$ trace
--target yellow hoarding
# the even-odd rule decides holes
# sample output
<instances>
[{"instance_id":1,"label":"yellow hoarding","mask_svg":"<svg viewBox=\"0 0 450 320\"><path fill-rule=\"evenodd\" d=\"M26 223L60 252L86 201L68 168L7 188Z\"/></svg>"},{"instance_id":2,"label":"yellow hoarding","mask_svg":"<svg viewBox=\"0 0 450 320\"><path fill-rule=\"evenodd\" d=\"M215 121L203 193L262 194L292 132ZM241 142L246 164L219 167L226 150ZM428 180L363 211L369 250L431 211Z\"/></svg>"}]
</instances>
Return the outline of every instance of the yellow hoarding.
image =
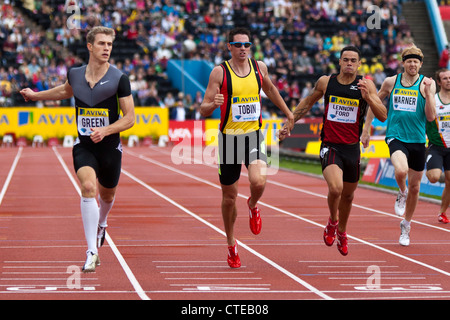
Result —
<instances>
[{"instance_id":1,"label":"yellow hoarding","mask_svg":"<svg viewBox=\"0 0 450 320\"><path fill-rule=\"evenodd\" d=\"M53 137L62 138L67 135L77 136L75 111L73 107L50 107L46 108L28 107L10 107L6 108L0 108L0 137L8 133L13 133L18 137L25 137L30 140L36 135L42 136L45 140ZM135 125L131 128L121 133L121 137L127 137L131 135L136 135L141 138L150 136L155 137L159 137L163 135L168 135L169 127L169 111L167 108L151 107L135 107ZM269 146L274 145L279 142L275 134L281 127L283 123L283 119L268 119L263 121L261 130L266 138L266 144ZM213 119L206 119L204 129L204 137L206 145L217 145L217 134L219 126L219 120Z\"/></svg>"},{"instance_id":2,"label":"yellow hoarding","mask_svg":"<svg viewBox=\"0 0 450 320\"><path fill-rule=\"evenodd\" d=\"M75 112L74 108L70 107L47 108L25 107L10 107L6 108L0 108L0 137L7 133L13 133L18 137L25 137L29 139L36 135L39 135L46 139L53 137L61 138L67 135L77 136ZM124 131L121 135L125 137L132 135L138 135L139 137L167 135L168 131L168 110L163 108L145 107L135 107L136 120L135 125L128 130Z\"/></svg>"},{"instance_id":3,"label":"yellow hoarding","mask_svg":"<svg viewBox=\"0 0 450 320\"><path fill-rule=\"evenodd\" d=\"M384 140L371 140L368 147L364 148L360 143L361 149L361 158L390 158L389 150L388 146ZM305 152L307 154L315 155L319 156L320 151L320 147L321 141L310 141L307 145Z\"/></svg>"},{"instance_id":4,"label":"yellow hoarding","mask_svg":"<svg viewBox=\"0 0 450 320\"><path fill-rule=\"evenodd\" d=\"M136 118L135 121L135 125L131 128L121 133L122 136L127 137L131 135L136 135L139 137L148 137L146 136L158 137L164 135L168 135L169 125L169 111L167 108L151 107L135 107L135 114Z\"/></svg>"}]
</instances>

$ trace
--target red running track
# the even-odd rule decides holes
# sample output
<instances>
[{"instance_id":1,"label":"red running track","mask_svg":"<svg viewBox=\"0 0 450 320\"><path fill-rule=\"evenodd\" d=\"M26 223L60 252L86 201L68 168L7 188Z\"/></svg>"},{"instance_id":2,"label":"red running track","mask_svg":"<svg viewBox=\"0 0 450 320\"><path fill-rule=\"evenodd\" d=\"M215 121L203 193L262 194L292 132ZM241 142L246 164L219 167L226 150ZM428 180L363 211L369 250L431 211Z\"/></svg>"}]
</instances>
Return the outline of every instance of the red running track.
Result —
<instances>
[{"instance_id":1,"label":"red running track","mask_svg":"<svg viewBox=\"0 0 450 320\"><path fill-rule=\"evenodd\" d=\"M208 300L295 300L335 299L340 300L402 299L450 299L450 277L449 226L437 223L438 204L420 200L412 223L411 246L403 247L398 244L400 218L393 214L395 195L360 187L357 191L348 227L349 255L342 257L336 248L324 246L322 232L328 216L326 183L320 178L281 170L268 177L267 187L259 205L262 212L263 225L261 234L255 237L249 230L246 203L249 192L246 170L242 169L236 228L242 267L238 269L229 268L226 261L227 250L220 209L221 194L216 165L194 164L192 158L181 159L171 148L146 147L124 148L123 170L114 207L110 215L107 241L100 251L101 266L93 274L81 274L80 269L85 259L86 248L79 206L79 189L73 170L70 148L0 148L0 299L33 299Z\"/></svg>"}]
</instances>

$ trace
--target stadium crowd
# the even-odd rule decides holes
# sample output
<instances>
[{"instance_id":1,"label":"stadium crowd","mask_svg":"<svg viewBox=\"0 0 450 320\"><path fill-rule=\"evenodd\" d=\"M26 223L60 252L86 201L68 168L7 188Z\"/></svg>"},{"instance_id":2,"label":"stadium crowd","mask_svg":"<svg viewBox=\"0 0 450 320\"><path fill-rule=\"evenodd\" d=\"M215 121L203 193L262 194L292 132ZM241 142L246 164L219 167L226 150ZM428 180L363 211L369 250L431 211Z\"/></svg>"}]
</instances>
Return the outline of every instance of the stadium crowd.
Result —
<instances>
[{"instance_id":1,"label":"stadium crowd","mask_svg":"<svg viewBox=\"0 0 450 320\"><path fill-rule=\"evenodd\" d=\"M167 61L172 58L205 59L217 64L230 57L225 43L227 31L236 26L247 26L253 33L252 56L266 63L277 87L289 106L295 107L301 98L308 94L319 75L335 73L340 50L344 45L353 44L361 49L363 56L360 73L373 79L379 87L385 77L399 72L399 52L413 41L410 30L401 15L401 6L398 0L376 1L356 0L300 1L280 0L112 0L28 0L18 1L0 0L0 41L1 47L0 72L0 106L26 105L18 92L23 86L41 90L65 83L67 68L87 62L85 32L94 25L99 24L116 29L116 37L111 62L130 76L136 106L146 106L177 107L185 112L172 112L170 117L179 119L198 117L196 109L201 101L201 92L196 97L186 96L171 87L166 73ZM381 20L379 28L371 28L367 21L374 12L366 10L370 4L378 6ZM265 98L264 118L274 116L275 110ZM70 105L71 101L44 101L43 106ZM313 115L320 116L323 108L320 101L313 109Z\"/></svg>"}]
</instances>

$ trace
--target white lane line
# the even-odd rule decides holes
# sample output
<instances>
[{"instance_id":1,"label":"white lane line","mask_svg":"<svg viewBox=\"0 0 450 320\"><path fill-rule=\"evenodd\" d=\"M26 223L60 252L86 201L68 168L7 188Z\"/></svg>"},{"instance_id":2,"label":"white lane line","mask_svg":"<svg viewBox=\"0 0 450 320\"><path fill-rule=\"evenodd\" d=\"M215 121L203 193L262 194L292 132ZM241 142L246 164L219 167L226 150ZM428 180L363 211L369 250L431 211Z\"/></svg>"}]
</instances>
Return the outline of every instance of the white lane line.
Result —
<instances>
[{"instance_id":1,"label":"white lane line","mask_svg":"<svg viewBox=\"0 0 450 320\"><path fill-rule=\"evenodd\" d=\"M374 261L366 260L368 261L356 260L351 260L335 261L327 260L329 261L317 260L306 260L302 261L297 261L300 263L327 263L325 264L332 263L386 263L386 261L380 260Z\"/></svg>"},{"instance_id":2,"label":"white lane line","mask_svg":"<svg viewBox=\"0 0 450 320\"><path fill-rule=\"evenodd\" d=\"M202 271L197 272L187 271L188 272L182 271L162 271L159 273L164 274L230 274L229 270L227 271ZM251 271L244 271L246 272L238 271L233 271L233 274L252 274L255 272Z\"/></svg>"},{"instance_id":3,"label":"white lane line","mask_svg":"<svg viewBox=\"0 0 450 320\"><path fill-rule=\"evenodd\" d=\"M269 184L278 185L277 186L288 189L320 198L327 199L327 195L321 194L304 189L292 186L276 181L272 179L268 179L267 182ZM403 219L403 217L399 217L395 214L375 209L358 204L354 202L352 204L353 207L357 207L361 209L388 216L398 219ZM450 230L443 227L438 226L429 224L416 220L412 219L411 222L446 232L450 232ZM167 155L173 156L172 153L166 152L158 148L154 148L151 150L155 150L162 154ZM218 165L209 164L204 162L198 163L211 168L216 168ZM176 157L185 160L192 161L188 156L184 156L176 155ZM135 156L140 158L146 156L139 155L131 151L127 150L127 152ZM249 177L248 176L247 172L242 172L241 175ZM316 175L312 174L304 174L312 177L316 177ZM367 188L363 185L360 185L361 188ZM323 178L322 176L318 175L317 178ZM149 162L156 161L157 160L153 160ZM297 174L301 175L301 173L297 173ZM192 163L191 161L187 163ZM375 190L381 192L381 191Z\"/></svg>"},{"instance_id":4,"label":"white lane line","mask_svg":"<svg viewBox=\"0 0 450 320\"><path fill-rule=\"evenodd\" d=\"M171 260L169 261L151 261L154 263L218 263L222 264L224 262L222 261L215 260L213 261L204 261L200 260L198 261L194 260L188 261L189 260L183 261L175 261Z\"/></svg>"},{"instance_id":5,"label":"white lane line","mask_svg":"<svg viewBox=\"0 0 450 320\"><path fill-rule=\"evenodd\" d=\"M31 281L67 281L67 277L61 278L49 278L45 277L47 278L0 278L0 281L26 281L24 280ZM87 281L98 280L97 278L83 278L83 281Z\"/></svg>"},{"instance_id":6,"label":"white lane line","mask_svg":"<svg viewBox=\"0 0 450 320\"><path fill-rule=\"evenodd\" d=\"M2 202L7 190L11 180L16 168L18 162L20 158L22 153L23 147L19 147L18 153L17 154L14 160L7 177L0 193L0 206Z\"/></svg>"},{"instance_id":7,"label":"white lane line","mask_svg":"<svg viewBox=\"0 0 450 320\"><path fill-rule=\"evenodd\" d=\"M229 270L229 267L224 265L218 266L196 266L190 265L182 266L184 265L180 265L176 266L156 266L156 268L192 268L214 268L225 269ZM242 266L241 268L246 268L246 266Z\"/></svg>"},{"instance_id":8,"label":"white lane line","mask_svg":"<svg viewBox=\"0 0 450 320\"><path fill-rule=\"evenodd\" d=\"M226 237L225 232L220 229L186 208L155 189L122 168L122 172L130 178L148 190L152 192L199 221L206 225L217 232ZM323 299L332 300L332 298L290 272L274 262L263 255L254 250L243 243L241 241L237 240L240 246L244 248L289 277L298 283L309 289L312 292L323 298Z\"/></svg>"},{"instance_id":9,"label":"white lane line","mask_svg":"<svg viewBox=\"0 0 450 320\"><path fill-rule=\"evenodd\" d=\"M262 280L262 278L261 277L249 278L243 278L233 277L231 278L165 278L163 279L170 280Z\"/></svg>"},{"instance_id":10,"label":"white lane line","mask_svg":"<svg viewBox=\"0 0 450 320\"><path fill-rule=\"evenodd\" d=\"M362 268L367 269L368 265L363 265L351 266L345 265L341 266L335 265L325 265L317 266L311 265L313 266L306 266L309 268ZM399 266L383 266L383 268L399 268Z\"/></svg>"},{"instance_id":11,"label":"white lane line","mask_svg":"<svg viewBox=\"0 0 450 320\"><path fill-rule=\"evenodd\" d=\"M151 300L146 294L139 283L131 270L123 257L113 241L107 232L105 232L105 237L110 247L118 260L130 282L138 295L142 300ZM65 163L63 159L57 150L56 147L52 147L55 154L67 175L74 186L76 190L81 198L81 191L76 181L73 177L70 171Z\"/></svg>"},{"instance_id":12,"label":"white lane line","mask_svg":"<svg viewBox=\"0 0 450 320\"><path fill-rule=\"evenodd\" d=\"M320 194L312 192L311 192L307 190L291 186L275 181L268 180L268 183L270 183L284 188L303 193L322 198L326 199L327 197L328 196ZM368 207L354 203L353 202L352 206L355 207L368 211L396 218L397 219L403 219L403 217L400 217L394 214L379 210ZM433 225L416 220L412 219L414 220L411 220L413 223L440 230L446 232L450 232L450 229L448 229L441 227Z\"/></svg>"},{"instance_id":13,"label":"white lane line","mask_svg":"<svg viewBox=\"0 0 450 320\"><path fill-rule=\"evenodd\" d=\"M445 271L436 267L430 265L403 255L375 244L353 236L346 235L351 239L385 252L392 255L437 272L450 277L450 272ZM155 160L143 155L139 155L135 153L128 151L128 153L143 160L167 169L171 171L185 176L192 179L203 183L218 189L220 189L219 185L198 177ZM324 229L325 225L316 222L302 217L298 215L261 201L258 202L258 203L271 209L300 220ZM326 196L304 190L306 193L320 197L326 197ZM238 192L238 196L247 200L248 197ZM381 211L359 206L368 210L381 213ZM292 189L296 189L300 192L302 189L286 186ZM442 229L449 233L450 230Z\"/></svg>"}]
</instances>

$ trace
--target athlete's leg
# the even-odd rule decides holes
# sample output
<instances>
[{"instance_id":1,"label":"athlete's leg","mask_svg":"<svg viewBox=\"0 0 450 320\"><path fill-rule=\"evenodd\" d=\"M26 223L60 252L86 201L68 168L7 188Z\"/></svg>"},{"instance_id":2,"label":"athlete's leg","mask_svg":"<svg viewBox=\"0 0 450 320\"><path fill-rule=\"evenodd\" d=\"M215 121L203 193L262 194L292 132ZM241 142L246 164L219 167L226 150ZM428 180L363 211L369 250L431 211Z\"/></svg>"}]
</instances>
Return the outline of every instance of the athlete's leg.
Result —
<instances>
[{"instance_id":1,"label":"athlete's leg","mask_svg":"<svg viewBox=\"0 0 450 320\"><path fill-rule=\"evenodd\" d=\"M445 173L445 186L442 194L441 201L441 212L439 213L446 213L447 210L450 204L450 170L446 170Z\"/></svg>"},{"instance_id":2,"label":"athlete's leg","mask_svg":"<svg viewBox=\"0 0 450 320\"><path fill-rule=\"evenodd\" d=\"M250 184L250 191L251 197L249 203L250 208L254 208L261 197L262 197L266 184L267 165L264 161L260 160L256 160L251 163L248 167L249 180Z\"/></svg>"},{"instance_id":3,"label":"athlete's leg","mask_svg":"<svg viewBox=\"0 0 450 320\"><path fill-rule=\"evenodd\" d=\"M428 179L431 183L435 183L439 181L441 177L442 171L441 169L437 168L433 169L431 169L426 171L426 175Z\"/></svg>"},{"instance_id":4,"label":"athlete's leg","mask_svg":"<svg viewBox=\"0 0 450 320\"><path fill-rule=\"evenodd\" d=\"M250 229L254 235L258 235L261 231L262 226L262 222L259 208L257 207L257 203L261 197L264 191L266 183L266 176L267 166L265 162L261 160L254 160L248 167L250 186L250 192L251 194L247 201L247 204L249 208L249 223Z\"/></svg>"},{"instance_id":5,"label":"athlete's leg","mask_svg":"<svg viewBox=\"0 0 450 320\"><path fill-rule=\"evenodd\" d=\"M406 182L408 174L409 169L408 165L408 161L406 155L402 151L398 150L391 155L391 161L394 167L395 173L395 179L398 185L401 192L405 192L407 187Z\"/></svg>"},{"instance_id":6,"label":"athlete's leg","mask_svg":"<svg viewBox=\"0 0 450 320\"><path fill-rule=\"evenodd\" d=\"M97 191L97 179L95 171L92 167L88 166L84 166L77 170L77 176L80 182L81 188L81 196L87 198L95 198Z\"/></svg>"},{"instance_id":7,"label":"athlete's leg","mask_svg":"<svg viewBox=\"0 0 450 320\"><path fill-rule=\"evenodd\" d=\"M441 205L439 214L438 219L439 222L448 223L448 219L446 215L446 212L450 204L450 154L446 148L444 152L440 152L439 148L435 147L432 145L427 149L427 154L426 169L427 167L426 175L431 183L437 183L435 182L445 183L444 189L441 196ZM445 170L442 173L442 167Z\"/></svg>"},{"instance_id":8,"label":"athlete's leg","mask_svg":"<svg viewBox=\"0 0 450 320\"><path fill-rule=\"evenodd\" d=\"M420 189L420 183L423 175L423 171L417 171L410 169L408 176L408 196L406 200L405 215L405 220L410 222L412 218L418 201Z\"/></svg>"},{"instance_id":9,"label":"athlete's leg","mask_svg":"<svg viewBox=\"0 0 450 320\"><path fill-rule=\"evenodd\" d=\"M343 173L341 169L336 164L331 164L326 167L323 171L323 175L327 183L328 187L328 194L327 198L331 221L334 222L338 221L338 211L342 193L344 185L343 180Z\"/></svg>"},{"instance_id":10,"label":"athlete's leg","mask_svg":"<svg viewBox=\"0 0 450 320\"><path fill-rule=\"evenodd\" d=\"M83 166L77 172L77 176L80 182L82 195L81 200L81 212L85 234L89 252L97 253L97 246L96 242L97 236L97 230L99 219L99 210L97 202L95 198L97 189L96 190L97 183L96 178L96 174L93 168L87 166Z\"/></svg>"},{"instance_id":11,"label":"athlete's leg","mask_svg":"<svg viewBox=\"0 0 450 320\"><path fill-rule=\"evenodd\" d=\"M112 188L108 188L104 187L100 184L98 184L99 194L98 198L99 202L99 226L103 227L107 227L107 217L113 206L115 198L115 195L117 187Z\"/></svg>"},{"instance_id":12,"label":"athlete's leg","mask_svg":"<svg viewBox=\"0 0 450 320\"><path fill-rule=\"evenodd\" d=\"M345 256L348 254L348 250L346 230L347 224L351 209L355 190L357 186L358 182L351 183L343 181L343 174L342 170L338 165L333 164L326 167L323 171L323 175L328 185L328 204L330 212L330 219L324 231L324 240L328 247L332 245L336 236L338 237L337 247L340 253Z\"/></svg>"},{"instance_id":13,"label":"athlete's leg","mask_svg":"<svg viewBox=\"0 0 450 320\"><path fill-rule=\"evenodd\" d=\"M222 214L225 230L227 237L227 242L229 246L235 246L234 230L234 226L236 219L237 215L236 200L238 192L238 180L236 182L230 185L221 185L222 189L222 205L221 203Z\"/></svg>"},{"instance_id":14,"label":"athlete's leg","mask_svg":"<svg viewBox=\"0 0 450 320\"><path fill-rule=\"evenodd\" d=\"M342 233L346 231L348 220L352 206L352 204L354 197L354 193L357 187L358 182L352 183L344 182L340 200L339 205L339 220L338 231Z\"/></svg>"}]
</instances>

